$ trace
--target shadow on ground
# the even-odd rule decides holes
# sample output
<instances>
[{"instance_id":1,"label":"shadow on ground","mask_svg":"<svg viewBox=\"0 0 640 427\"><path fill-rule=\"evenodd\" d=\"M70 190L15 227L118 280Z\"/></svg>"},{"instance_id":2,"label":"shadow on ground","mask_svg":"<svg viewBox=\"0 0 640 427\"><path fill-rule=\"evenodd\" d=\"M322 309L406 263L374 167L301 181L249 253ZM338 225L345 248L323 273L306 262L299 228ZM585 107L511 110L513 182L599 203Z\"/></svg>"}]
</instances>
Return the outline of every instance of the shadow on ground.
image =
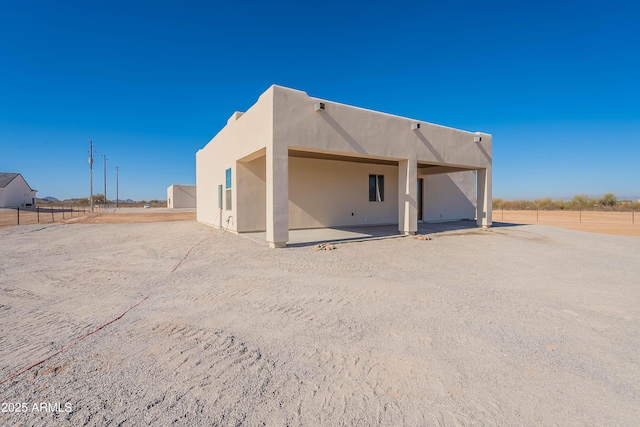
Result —
<instances>
[{"instance_id":1,"label":"shadow on ground","mask_svg":"<svg viewBox=\"0 0 640 427\"><path fill-rule=\"evenodd\" d=\"M325 243L341 243L383 239L405 237L398 230L397 224L389 225L362 226L350 227L335 227L314 229L294 230L289 230L289 240L286 247L302 247ZM417 234L436 234L464 230L474 230L479 228L475 221L464 220L436 223L419 223ZM266 232L254 232L252 233L242 233L241 235L266 246ZM513 227L521 224L503 223L493 223L493 227Z\"/></svg>"}]
</instances>

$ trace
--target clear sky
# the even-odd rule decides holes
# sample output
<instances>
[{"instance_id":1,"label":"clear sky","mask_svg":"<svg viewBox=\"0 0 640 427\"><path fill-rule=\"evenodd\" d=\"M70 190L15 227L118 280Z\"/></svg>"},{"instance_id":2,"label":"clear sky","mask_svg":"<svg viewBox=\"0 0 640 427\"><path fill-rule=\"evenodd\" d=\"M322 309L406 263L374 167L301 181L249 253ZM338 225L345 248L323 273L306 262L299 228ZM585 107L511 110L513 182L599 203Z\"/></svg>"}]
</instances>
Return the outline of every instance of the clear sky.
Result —
<instances>
[{"instance_id":1,"label":"clear sky","mask_svg":"<svg viewBox=\"0 0 640 427\"><path fill-rule=\"evenodd\" d=\"M246 111L269 86L276 84L306 91L311 96L472 131L481 131L493 134L494 197L512 198L565 197L577 194L599 195L612 191L619 197L640 198L640 5L631 1L394 1L147 1L0 1L0 172L20 172L41 197L54 196L60 199L89 196L88 140L97 150L94 167L94 193L103 193L103 154L107 154L107 197L115 198L115 166L119 166L120 199L166 199L166 188L172 184L195 184L195 155L224 125L233 111Z\"/></svg>"}]
</instances>

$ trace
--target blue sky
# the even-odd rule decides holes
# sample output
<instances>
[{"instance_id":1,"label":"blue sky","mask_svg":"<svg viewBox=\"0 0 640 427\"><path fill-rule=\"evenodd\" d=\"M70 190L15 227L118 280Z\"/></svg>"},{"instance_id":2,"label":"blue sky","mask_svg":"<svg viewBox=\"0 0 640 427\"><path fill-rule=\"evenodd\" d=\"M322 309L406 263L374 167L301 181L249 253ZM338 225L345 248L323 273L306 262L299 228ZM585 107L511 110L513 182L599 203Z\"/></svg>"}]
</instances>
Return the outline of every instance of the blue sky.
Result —
<instances>
[{"instance_id":1,"label":"blue sky","mask_svg":"<svg viewBox=\"0 0 640 427\"><path fill-rule=\"evenodd\" d=\"M329 0L323 1L168 2L0 1L0 172L20 172L41 197L84 197L89 195L88 141L92 139L97 152L94 168L94 192L103 192L103 154L107 154L107 196L115 198L115 166L119 166L120 198L165 199L169 184L195 184L195 154L222 128L233 111L246 111L272 83L303 90L312 96L453 127L493 134L494 197L513 198L564 197L580 194L599 195L610 191L621 197L640 197L640 7L634 2L539 1L535 2L489 1L354 2Z\"/></svg>"}]
</instances>

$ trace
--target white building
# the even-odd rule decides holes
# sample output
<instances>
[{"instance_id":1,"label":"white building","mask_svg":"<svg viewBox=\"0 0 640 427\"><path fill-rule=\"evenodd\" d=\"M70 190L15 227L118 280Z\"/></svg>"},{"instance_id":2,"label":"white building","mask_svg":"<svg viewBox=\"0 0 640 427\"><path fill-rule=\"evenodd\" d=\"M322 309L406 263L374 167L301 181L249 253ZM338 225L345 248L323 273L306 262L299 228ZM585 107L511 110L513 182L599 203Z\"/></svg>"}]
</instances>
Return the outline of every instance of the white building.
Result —
<instances>
[{"instance_id":1,"label":"white building","mask_svg":"<svg viewBox=\"0 0 640 427\"><path fill-rule=\"evenodd\" d=\"M20 173L0 173L0 207L25 207L36 206L36 196L37 190L32 189Z\"/></svg>"},{"instance_id":2,"label":"white building","mask_svg":"<svg viewBox=\"0 0 640 427\"><path fill-rule=\"evenodd\" d=\"M179 185L175 184L167 187L167 208L196 208L196 185Z\"/></svg>"},{"instance_id":3,"label":"white building","mask_svg":"<svg viewBox=\"0 0 640 427\"><path fill-rule=\"evenodd\" d=\"M246 113L234 112L225 126L196 156L197 218L200 222L238 232L265 231L270 247L285 247L291 229L383 224L398 224L399 231L408 234L416 233L418 221L440 221L476 218L478 226L491 226L492 136L485 133L474 133L309 97L305 92L272 85Z\"/></svg>"}]
</instances>

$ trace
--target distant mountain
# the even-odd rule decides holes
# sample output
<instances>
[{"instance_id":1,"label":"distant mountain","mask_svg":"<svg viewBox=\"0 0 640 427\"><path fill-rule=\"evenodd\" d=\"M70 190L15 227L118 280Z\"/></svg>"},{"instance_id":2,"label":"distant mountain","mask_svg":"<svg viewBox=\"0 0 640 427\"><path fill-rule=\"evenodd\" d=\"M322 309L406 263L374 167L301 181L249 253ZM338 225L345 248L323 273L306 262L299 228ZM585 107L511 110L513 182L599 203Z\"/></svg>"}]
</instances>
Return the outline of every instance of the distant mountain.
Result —
<instances>
[{"instance_id":1,"label":"distant mountain","mask_svg":"<svg viewBox=\"0 0 640 427\"><path fill-rule=\"evenodd\" d=\"M121 200L123 199L118 199L117 202L120 203L137 203L133 200L131 199Z\"/></svg>"},{"instance_id":2,"label":"distant mountain","mask_svg":"<svg viewBox=\"0 0 640 427\"><path fill-rule=\"evenodd\" d=\"M46 196L48 197L40 198L38 200L50 202L60 202L60 200L52 196Z\"/></svg>"}]
</instances>

